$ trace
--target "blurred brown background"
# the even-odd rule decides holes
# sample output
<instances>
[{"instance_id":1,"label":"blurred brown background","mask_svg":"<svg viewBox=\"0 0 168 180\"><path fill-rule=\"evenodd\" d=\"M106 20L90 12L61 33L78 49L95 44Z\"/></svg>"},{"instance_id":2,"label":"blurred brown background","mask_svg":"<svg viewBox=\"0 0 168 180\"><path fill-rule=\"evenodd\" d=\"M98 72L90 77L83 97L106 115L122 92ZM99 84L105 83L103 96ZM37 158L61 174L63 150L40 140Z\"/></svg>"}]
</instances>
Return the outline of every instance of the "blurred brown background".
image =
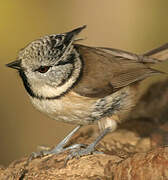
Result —
<instances>
[{"instance_id":1,"label":"blurred brown background","mask_svg":"<svg viewBox=\"0 0 168 180\"><path fill-rule=\"evenodd\" d=\"M17 58L17 52L29 42L41 36L52 33L60 33L68 31L76 27L86 24L88 29L81 33L81 37L86 37L87 39L81 43L94 46L102 46L113 47L139 53L143 53L164 43L168 42L168 24L167 20L168 12L168 1L164 0L160 1L156 0L143 0L139 1L131 0L108 0L104 1L94 0L73 0L69 1L65 0L50 0L46 1L42 0L28 0L30 1L17 0L13 1L7 0L5 1L0 1L0 77L1 84L0 95L0 115L1 119L0 126L0 164L7 164L13 160L35 151L38 145L45 145L50 146L59 142L73 127L73 126L53 121L33 108L29 100L17 73L13 70L6 68L5 64ZM143 83L142 87L146 87L149 83L159 79L155 77L149 79ZM166 70L165 63L158 68Z\"/></svg>"}]
</instances>

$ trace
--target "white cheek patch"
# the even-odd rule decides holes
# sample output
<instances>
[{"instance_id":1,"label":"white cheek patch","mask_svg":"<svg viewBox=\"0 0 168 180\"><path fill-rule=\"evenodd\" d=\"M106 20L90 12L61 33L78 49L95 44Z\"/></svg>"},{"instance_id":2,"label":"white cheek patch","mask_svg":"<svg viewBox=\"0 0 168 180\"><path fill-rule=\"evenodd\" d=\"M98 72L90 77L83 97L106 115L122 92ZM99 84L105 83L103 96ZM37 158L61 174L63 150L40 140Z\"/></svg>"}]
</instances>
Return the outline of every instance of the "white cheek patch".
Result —
<instances>
[{"instance_id":1,"label":"white cheek patch","mask_svg":"<svg viewBox=\"0 0 168 180\"><path fill-rule=\"evenodd\" d=\"M44 98L48 98L48 99L50 98L59 96L63 94L69 90L77 80L80 75L81 70L82 66L82 63L79 57L78 57L75 62L74 65L74 71L72 73L71 77L62 85L57 87L53 87L46 84L41 86L40 87L35 84L31 87L34 93L38 96Z\"/></svg>"}]
</instances>

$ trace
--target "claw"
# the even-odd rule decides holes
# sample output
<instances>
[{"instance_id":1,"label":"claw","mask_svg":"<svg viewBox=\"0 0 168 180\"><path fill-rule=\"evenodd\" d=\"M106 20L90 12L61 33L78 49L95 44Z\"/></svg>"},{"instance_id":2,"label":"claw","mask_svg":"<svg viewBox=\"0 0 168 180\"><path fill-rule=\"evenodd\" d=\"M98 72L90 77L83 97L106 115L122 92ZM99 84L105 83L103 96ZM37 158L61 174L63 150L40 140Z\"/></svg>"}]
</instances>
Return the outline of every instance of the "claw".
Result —
<instances>
[{"instance_id":1,"label":"claw","mask_svg":"<svg viewBox=\"0 0 168 180\"><path fill-rule=\"evenodd\" d=\"M84 149L79 149L75 151L73 150L66 158L64 162L64 166L66 166L68 161L74 158L75 158L79 159L80 157L92 154L103 154L103 152L95 151L94 147L91 145L93 144L90 145Z\"/></svg>"}]
</instances>

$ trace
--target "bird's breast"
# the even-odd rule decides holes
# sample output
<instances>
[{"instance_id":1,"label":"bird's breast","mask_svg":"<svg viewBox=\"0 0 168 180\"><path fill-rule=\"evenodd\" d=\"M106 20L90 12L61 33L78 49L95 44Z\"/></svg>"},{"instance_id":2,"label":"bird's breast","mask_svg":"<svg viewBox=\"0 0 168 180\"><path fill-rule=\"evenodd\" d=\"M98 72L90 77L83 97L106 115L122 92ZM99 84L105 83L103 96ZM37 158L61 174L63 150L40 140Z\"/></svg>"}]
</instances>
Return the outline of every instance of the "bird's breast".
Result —
<instances>
[{"instance_id":1,"label":"bird's breast","mask_svg":"<svg viewBox=\"0 0 168 180\"><path fill-rule=\"evenodd\" d=\"M58 121L65 122L73 124L81 124L81 125L90 123L91 119L90 115L92 110L92 107L95 103L97 99L95 98L90 98L82 96L79 95L72 91L70 92L58 99L47 100L47 99L40 100L35 98L32 98L30 97L33 104L37 109L46 114L50 117Z\"/></svg>"}]
</instances>

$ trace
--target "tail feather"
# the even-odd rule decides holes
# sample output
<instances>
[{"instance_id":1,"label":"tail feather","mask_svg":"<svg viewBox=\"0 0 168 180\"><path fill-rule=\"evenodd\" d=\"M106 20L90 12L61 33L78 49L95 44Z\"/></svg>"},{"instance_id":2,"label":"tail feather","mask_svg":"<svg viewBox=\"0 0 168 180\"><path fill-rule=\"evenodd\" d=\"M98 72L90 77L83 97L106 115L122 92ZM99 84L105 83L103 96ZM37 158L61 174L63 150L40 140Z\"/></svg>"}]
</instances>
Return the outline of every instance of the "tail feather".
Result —
<instances>
[{"instance_id":1,"label":"tail feather","mask_svg":"<svg viewBox=\"0 0 168 180\"><path fill-rule=\"evenodd\" d=\"M144 55L143 53L143 56L147 56L153 59L155 62L152 63L162 62L168 60L168 43L167 43L163 45L150 51L145 53Z\"/></svg>"}]
</instances>

